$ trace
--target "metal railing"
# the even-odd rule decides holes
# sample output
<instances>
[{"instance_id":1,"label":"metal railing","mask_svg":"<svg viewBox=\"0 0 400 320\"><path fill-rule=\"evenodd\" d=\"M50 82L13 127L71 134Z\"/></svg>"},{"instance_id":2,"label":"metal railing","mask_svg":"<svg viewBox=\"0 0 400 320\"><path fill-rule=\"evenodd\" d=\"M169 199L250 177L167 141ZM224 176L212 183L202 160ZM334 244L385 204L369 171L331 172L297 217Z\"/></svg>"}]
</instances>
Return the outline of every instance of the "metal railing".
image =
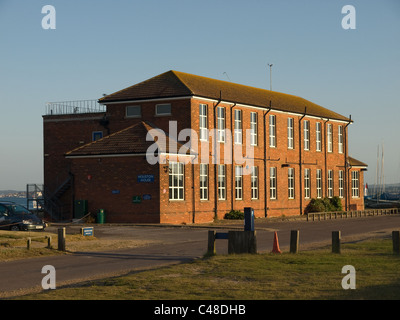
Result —
<instances>
[{"instance_id":1,"label":"metal railing","mask_svg":"<svg viewBox=\"0 0 400 320\"><path fill-rule=\"evenodd\" d=\"M97 113L101 113L106 112L106 106L98 103L98 100L78 100L74 101L52 102L46 103L46 115L57 115L74 114Z\"/></svg>"},{"instance_id":2,"label":"metal railing","mask_svg":"<svg viewBox=\"0 0 400 320\"><path fill-rule=\"evenodd\" d=\"M349 211L327 212L315 212L307 214L307 221L313 221L318 220L318 221L322 220L344 218L353 218L357 217L376 216L383 215L400 214L400 208L386 208L384 209L377 209L357 210Z\"/></svg>"}]
</instances>

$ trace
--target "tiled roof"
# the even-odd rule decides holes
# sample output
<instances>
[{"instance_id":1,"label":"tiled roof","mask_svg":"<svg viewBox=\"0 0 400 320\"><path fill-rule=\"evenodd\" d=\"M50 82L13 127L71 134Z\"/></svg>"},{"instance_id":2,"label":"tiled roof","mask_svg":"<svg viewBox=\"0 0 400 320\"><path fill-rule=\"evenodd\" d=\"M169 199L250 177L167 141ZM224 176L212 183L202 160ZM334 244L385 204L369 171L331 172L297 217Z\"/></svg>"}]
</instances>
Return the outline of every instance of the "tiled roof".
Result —
<instances>
[{"instance_id":1,"label":"tiled roof","mask_svg":"<svg viewBox=\"0 0 400 320\"><path fill-rule=\"evenodd\" d=\"M157 142L157 151L167 153L172 152L176 153L180 151L184 150L187 155L191 151L165 134L165 140L156 138L162 136L165 132L144 121L140 122L103 138L84 145L66 153L66 157L106 155L137 154L145 154L150 146ZM150 141L146 141L146 136L148 132L152 135L153 139ZM177 149L174 151L169 149L171 146Z\"/></svg>"},{"instance_id":2,"label":"tiled roof","mask_svg":"<svg viewBox=\"0 0 400 320\"><path fill-rule=\"evenodd\" d=\"M306 113L309 115L326 118L347 121L351 121L351 119L323 107L300 97L288 94L267 90L215 79L190 74L171 70L142 82L101 98L99 102L105 104L112 102L160 98L167 98L187 96L198 96L217 100L221 98L224 101L255 106L265 108L273 108L271 109L304 114L306 108Z\"/></svg>"}]
</instances>

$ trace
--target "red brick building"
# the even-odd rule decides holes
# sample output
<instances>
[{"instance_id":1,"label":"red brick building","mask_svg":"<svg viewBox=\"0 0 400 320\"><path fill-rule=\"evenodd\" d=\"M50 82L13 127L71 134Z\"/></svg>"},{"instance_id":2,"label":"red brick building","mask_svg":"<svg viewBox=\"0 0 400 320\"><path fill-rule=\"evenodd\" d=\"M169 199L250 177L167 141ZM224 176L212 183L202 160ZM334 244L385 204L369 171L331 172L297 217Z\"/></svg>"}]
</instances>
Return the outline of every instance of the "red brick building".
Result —
<instances>
[{"instance_id":1,"label":"red brick building","mask_svg":"<svg viewBox=\"0 0 400 320\"><path fill-rule=\"evenodd\" d=\"M97 109L70 108L52 104L44 118L44 179L48 211L55 219L77 218L76 200L86 200L88 212L106 211L106 222L200 223L223 217L229 211L252 207L256 217L303 214L311 198L340 197L344 209L363 209L363 172L368 166L348 155L348 126L352 123L351 119L299 97L175 71L170 71L99 99ZM152 162L148 157L150 153L160 161ZM164 131L168 136L162 140Z\"/></svg>"}]
</instances>

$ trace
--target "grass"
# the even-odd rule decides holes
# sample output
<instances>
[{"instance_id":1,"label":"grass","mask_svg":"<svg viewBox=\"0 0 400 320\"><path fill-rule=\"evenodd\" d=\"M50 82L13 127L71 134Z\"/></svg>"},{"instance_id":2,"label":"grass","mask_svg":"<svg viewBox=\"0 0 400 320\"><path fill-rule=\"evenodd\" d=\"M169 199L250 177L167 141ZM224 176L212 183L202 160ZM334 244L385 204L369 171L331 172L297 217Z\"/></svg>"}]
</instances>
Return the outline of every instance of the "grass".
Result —
<instances>
[{"instance_id":1,"label":"grass","mask_svg":"<svg viewBox=\"0 0 400 320\"><path fill-rule=\"evenodd\" d=\"M330 247L311 251L303 251L297 254L284 253L280 254L230 255L218 255L196 260L191 263L181 264L147 271L132 273L125 276L87 282L87 283L20 297L18 299L73 300L95 300L99 299L122 300L206 300L288 300L375 299L379 300L400 299L400 256L392 254L392 243L389 238L342 245L342 254L331 254ZM353 265L356 271L356 290L344 290L341 285L344 275L341 271L344 265Z\"/></svg>"}]
</instances>

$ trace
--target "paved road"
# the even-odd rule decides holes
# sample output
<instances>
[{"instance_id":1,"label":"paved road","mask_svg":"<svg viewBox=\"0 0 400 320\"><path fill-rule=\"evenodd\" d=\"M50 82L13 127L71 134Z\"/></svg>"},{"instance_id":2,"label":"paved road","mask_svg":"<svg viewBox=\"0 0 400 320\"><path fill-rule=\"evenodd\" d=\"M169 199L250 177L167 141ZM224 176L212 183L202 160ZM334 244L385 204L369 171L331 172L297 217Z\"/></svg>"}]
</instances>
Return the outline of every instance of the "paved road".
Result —
<instances>
[{"instance_id":1,"label":"paved road","mask_svg":"<svg viewBox=\"0 0 400 320\"><path fill-rule=\"evenodd\" d=\"M190 261L201 256L206 252L207 244L207 233L211 228L140 226L100 225L95 227L95 236L101 238L120 239L162 240L162 244L155 244L142 247L101 252L79 252L67 255L44 257L0 263L0 298L15 295L18 291L27 292L34 288L41 289L41 282L44 276L41 272L43 265L53 265L56 270L57 287L67 284L114 275L122 274L135 270L142 270L172 264ZM343 242L371 236L389 235L391 231L400 229L400 215L383 216L308 222L303 220L296 221L256 223L258 252L267 252L272 250L274 230L278 232L280 248L288 251L290 236L290 230L300 230L300 249L315 246L329 244L331 240L331 231L341 230ZM227 240L217 240L216 245L217 254L227 254ZM67 228L67 233L78 232L79 226ZM225 231L233 227L242 228L237 224L221 231Z\"/></svg>"}]
</instances>

